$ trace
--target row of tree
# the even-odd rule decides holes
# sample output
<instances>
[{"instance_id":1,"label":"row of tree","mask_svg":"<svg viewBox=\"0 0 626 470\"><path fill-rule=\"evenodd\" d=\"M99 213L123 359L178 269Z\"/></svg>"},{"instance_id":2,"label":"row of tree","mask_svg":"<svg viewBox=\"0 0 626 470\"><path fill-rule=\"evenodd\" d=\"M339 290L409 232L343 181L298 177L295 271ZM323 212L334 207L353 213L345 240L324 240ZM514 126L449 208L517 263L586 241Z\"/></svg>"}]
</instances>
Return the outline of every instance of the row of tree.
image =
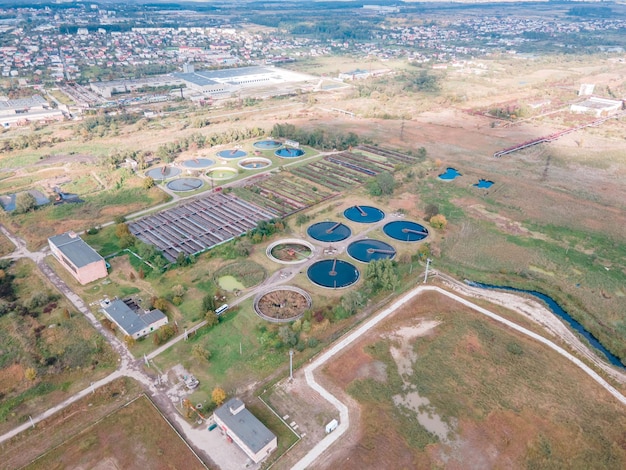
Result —
<instances>
[{"instance_id":1,"label":"row of tree","mask_svg":"<svg viewBox=\"0 0 626 470\"><path fill-rule=\"evenodd\" d=\"M191 151L203 148L210 148L217 145L221 145L259 137L265 135L265 131L260 127L241 129L234 127L227 131L220 133L215 133L208 136L199 133L195 133L185 138L179 139L162 145L158 147L156 154L163 162L170 163L184 151L191 150Z\"/></svg>"},{"instance_id":2,"label":"row of tree","mask_svg":"<svg viewBox=\"0 0 626 470\"><path fill-rule=\"evenodd\" d=\"M272 127L271 135L276 138L282 138L296 141L303 145L308 145L323 150L330 150L334 149L341 150L345 150L353 146L359 145L359 138L355 133L351 132L346 134L339 132L331 132L320 129L316 129L312 131L308 131L298 128L292 124L277 124Z\"/></svg>"}]
</instances>

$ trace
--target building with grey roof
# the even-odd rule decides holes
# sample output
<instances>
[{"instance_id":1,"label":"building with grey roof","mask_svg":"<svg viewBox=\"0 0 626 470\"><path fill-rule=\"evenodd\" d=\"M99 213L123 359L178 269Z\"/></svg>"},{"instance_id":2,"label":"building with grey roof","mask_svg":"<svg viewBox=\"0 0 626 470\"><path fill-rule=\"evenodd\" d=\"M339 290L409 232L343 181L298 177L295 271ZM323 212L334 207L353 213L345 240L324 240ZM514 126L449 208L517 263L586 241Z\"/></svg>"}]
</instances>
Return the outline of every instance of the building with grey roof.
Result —
<instances>
[{"instance_id":1,"label":"building with grey roof","mask_svg":"<svg viewBox=\"0 0 626 470\"><path fill-rule=\"evenodd\" d=\"M137 339L157 330L162 326L168 324L168 319L163 312L157 309L146 311L136 311L131 308L128 303L118 299L111 301L104 301L102 304L102 309L108 318L115 323L118 328L126 335L130 336Z\"/></svg>"},{"instance_id":2,"label":"building with grey roof","mask_svg":"<svg viewBox=\"0 0 626 470\"><path fill-rule=\"evenodd\" d=\"M215 421L228 436L256 463L261 461L277 448L277 437L246 408L244 403L239 398L232 398L214 411L214 417Z\"/></svg>"},{"instance_id":3,"label":"building with grey roof","mask_svg":"<svg viewBox=\"0 0 626 470\"><path fill-rule=\"evenodd\" d=\"M107 276L108 273L105 260L92 248L75 233L70 231L63 234L57 235L49 238L48 241L51 252L56 259L83 285L93 281Z\"/></svg>"}]
</instances>

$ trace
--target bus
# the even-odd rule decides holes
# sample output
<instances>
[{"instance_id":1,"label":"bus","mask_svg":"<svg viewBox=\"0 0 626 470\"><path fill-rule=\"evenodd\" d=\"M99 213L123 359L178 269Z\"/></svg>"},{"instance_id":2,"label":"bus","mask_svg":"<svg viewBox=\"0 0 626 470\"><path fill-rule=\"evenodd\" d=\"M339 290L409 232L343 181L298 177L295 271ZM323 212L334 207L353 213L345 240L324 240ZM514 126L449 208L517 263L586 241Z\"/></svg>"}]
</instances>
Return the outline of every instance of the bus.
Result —
<instances>
[{"instance_id":1,"label":"bus","mask_svg":"<svg viewBox=\"0 0 626 470\"><path fill-rule=\"evenodd\" d=\"M215 314L219 316L220 315L224 312L229 308L229 306L228 304L224 304L215 310Z\"/></svg>"}]
</instances>

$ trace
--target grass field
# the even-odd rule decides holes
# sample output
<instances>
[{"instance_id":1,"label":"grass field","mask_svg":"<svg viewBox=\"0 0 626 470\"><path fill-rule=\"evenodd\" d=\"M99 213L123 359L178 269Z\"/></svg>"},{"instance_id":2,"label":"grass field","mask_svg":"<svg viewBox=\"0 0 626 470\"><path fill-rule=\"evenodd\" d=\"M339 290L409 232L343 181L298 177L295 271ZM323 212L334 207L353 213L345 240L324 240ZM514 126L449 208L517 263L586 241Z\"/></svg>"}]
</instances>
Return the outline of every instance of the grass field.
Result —
<instances>
[{"instance_id":1,"label":"grass field","mask_svg":"<svg viewBox=\"0 0 626 470\"><path fill-rule=\"evenodd\" d=\"M130 379L124 378L114 381L96 390L94 394L76 402L63 410L42 421L34 428L30 428L0 445L0 452L3 457L0 463L0 469L7 470L23 467L50 450L54 449L93 424L138 397L141 392L141 388L138 383Z\"/></svg>"},{"instance_id":2,"label":"grass field","mask_svg":"<svg viewBox=\"0 0 626 470\"><path fill-rule=\"evenodd\" d=\"M0 317L0 393L2 397L0 404L0 433L27 420L29 415L35 415L83 388L91 381L101 378L113 370L115 363L114 355L107 343L75 309L65 299L57 294L29 260L20 260L9 269L16 277L14 282L18 296L27 309L25 313L18 309Z\"/></svg>"},{"instance_id":3,"label":"grass field","mask_svg":"<svg viewBox=\"0 0 626 470\"><path fill-rule=\"evenodd\" d=\"M138 469L164 469L173 468L202 469L206 467L197 457L164 418L146 395L141 396L68 439L64 443L41 456L25 468L36 469L92 468L105 466L111 468Z\"/></svg>"},{"instance_id":4,"label":"grass field","mask_svg":"<svg viewBox=\"0 0 626 470\"><path fill-rule=\"evenodd\" d=\"M626 453L622 430L626 424L626 413L618 402L577 368L554 353L526 338L511 333L450 300L432 292L421 296L398 312L377 330L344 353L326 368L326 373L357 400L361 407L360 438L358 444L342 453L342 468L369 468L381 465L396 467L431 468L440 466L538 468L620 468L626 464ZM441 322L424 336L412 337L410 331L424 321ZM440 427L450 432L438 438L432 429L439 418Z\"/></svg>"}]
</instances>

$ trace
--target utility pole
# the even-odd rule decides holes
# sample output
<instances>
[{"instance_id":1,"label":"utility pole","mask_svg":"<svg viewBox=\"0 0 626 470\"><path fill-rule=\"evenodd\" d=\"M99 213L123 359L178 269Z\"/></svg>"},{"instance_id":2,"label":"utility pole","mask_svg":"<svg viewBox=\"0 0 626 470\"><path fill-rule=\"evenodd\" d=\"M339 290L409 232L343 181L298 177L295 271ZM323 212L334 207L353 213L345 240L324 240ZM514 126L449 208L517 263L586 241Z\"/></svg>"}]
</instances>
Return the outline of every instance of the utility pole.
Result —
<instances>
[{"instance_id":1,"label":"utility pole","mask_svg":"<svg viewBox=\"0 0 626 470\"><path fill-rule=\"evenodd\" d=\"M423 283L425 284L427 281L429 269L429 266L431 262L431 259L429 258L427 258L427 263L424 276L424 280Z\"/></svg>"},{"instance_id":2,"label":"utility pole","mask_svg":"<svg viewBox=\"0 0 626 470\"><path fill-rule=\"evenodd\" d=\"M293 349L291 349L289 350L290 362L290 383L293 379L293 357L294 353Z\"/></svg>"},{"instance_id":3,"label":"utility pole","mask_svg":"<svg viewBox=\"0 0 626 470\"><path fill-rule=\"evenodd\" d=\"M405 124L404 119L402 119L400 133L400 140L403 141L404 126Z\"/></svg>"}]
</instances>

